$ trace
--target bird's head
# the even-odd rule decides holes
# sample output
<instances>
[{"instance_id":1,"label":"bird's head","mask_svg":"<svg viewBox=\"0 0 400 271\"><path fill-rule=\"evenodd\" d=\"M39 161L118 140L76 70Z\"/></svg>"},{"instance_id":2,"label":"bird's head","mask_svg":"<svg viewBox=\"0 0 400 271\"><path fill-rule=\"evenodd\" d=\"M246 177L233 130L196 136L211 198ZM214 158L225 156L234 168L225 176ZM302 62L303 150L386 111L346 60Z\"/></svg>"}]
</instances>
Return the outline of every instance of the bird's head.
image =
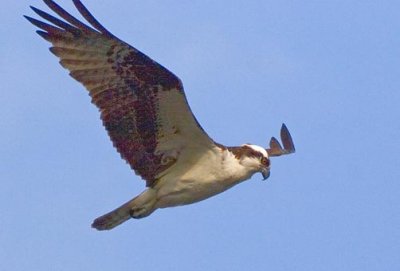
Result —
<instances>
[{"instance_id":1,"label":"bird's head","mask_svg":"<svg viewBox=\"0 0 400 271\"><path fill-rule=\"evenodd\" d=\"M269 156L266 150L259 146L250 144L246 144L241 146L242 152L240 159L240 163L249 170L254 173L259 172L263 175L263 180L265 180L269 177L270 173L270 161Z\"/></svg>"},{"instance_id":2,"label":"bird's head","mask_svg":"<svg viewBox=\"0 0 400 271\"><path fill-rule=\"evenodd\" d=\"M283 155L293 153L295 152L294 144L290 134L286 126L283 123L280 134L283 147L283 149L281 145L278 140L274 137L271 138L268 149L255 145L249 144L241 145L239 154L236 158L240 158L240 163L252 173L261 172L264 181L270 176L270 157Z\"/></svg>"}]
</instances>

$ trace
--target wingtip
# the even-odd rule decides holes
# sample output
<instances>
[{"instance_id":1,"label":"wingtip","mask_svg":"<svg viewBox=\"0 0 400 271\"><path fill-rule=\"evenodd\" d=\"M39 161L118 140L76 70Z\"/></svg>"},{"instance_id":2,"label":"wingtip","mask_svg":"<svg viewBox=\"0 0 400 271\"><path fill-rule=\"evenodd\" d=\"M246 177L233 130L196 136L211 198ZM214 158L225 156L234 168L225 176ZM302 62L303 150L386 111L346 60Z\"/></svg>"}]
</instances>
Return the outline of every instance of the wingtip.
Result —
<instances>
[{"instance_id":1,"label":"wingtip","mask_svg":"<svg viewBox=\"0 0 400 271\"><path fill-rule=\"evenodd\" d=\"M104 35L110 37L108 38L113 38L118 39L110 32L94 17L86 6L79 0L72 0L73 3L79 12L86 20L89 24Z\"/></svg>"},{"instance_id":2,"label":"wingtip","mask_svg":"<svg viewBox=\"0 0 400 271\"><path fill-rule=\"evenodd\" d=\"M286 125L283 122L281 129L281 135L282 143L284 147L284 149L288 151L289 153L293 153L296 151L295 148L293 141L293 140L289 131Z\"/></svg>"},{"instance_id":3,"label":"wingtip","mask_svg":"<svg viewBox=\"0 0 400 271\"><path fill-rule=\"evenodd\" d=\"M55 47L50 47L49 50L52 54L58 57L57 50Z\"/></svg>"},{"instance_id":4,"label":"wingtip","mask_svg":"<svg viewBox=\"0 0 400 271\"><path fill-rule=\"evenodd\" d=\"M278 140L274 137L273 137L270 139L270 143L269 144L271 149L282 149L282 148Z\"/></svg>"},{"instance_id":5,"label":"wingtip","mask_svg":"<svg viewBox=\"0 0 400 271\"><path fill-rule=\"evenodd\" d=\"M288 132L288 129L285 123L282 123L281 130L281 131L285 131Z\"/></svg>"},{"instance_id":6,"label":"wingtip","mask_svg":"<svg viewBox=\"0 0 400 271\"><path fill-rule=\"evenodd\" d=\"M39 9L31 5L29 6L30 8L31 9L36 13L41 10L39 10Z\"/></svg>"},{"instance_id":7,"label":"wingtip","mask_svg":"<svg viewBox=\"0 0 400 271\"><path fill-rule=\"evenodd\" d=\"M26 15L23 15L24 18L28 20L28 21L32 23L32 21L35 19L31 17Z\"/></svg>"},{"instance_id":8,"label":"wingtip","mask_svg":"<svg viewBox=\"0 0 400 271\"><path fill-rule=\"evenodd\" d=\"M33 6L30 6L31 9L38 15L45 19L50 16L49 14Z\"/></svg>"},{"instance_id":9,"label":"wingtip","mask_svg":"<svg viewBox=\"0 0 400 271\"><path fill-rule=\"evenodd\" d=\"M39 28L42 28L42 30L45 24L42 22L32 17L25 15L22 16L30 22L30 23Z\"/></svg>"},{"instance_id":10,"label":"wingtip","mask_svg":"<svg viewBox=\"0 0 400 271\"><path fill-rule=\"evenodd\" d=\"M43 1L46 5L53 4L57 4L52 0L43 0Z\"/></svg>"},{"instance_id":11,"label":"wingtip","mask_svg":"<svg viewBox=\"0 0 400 271\"><path fill-rule=\"evenodd\" d=\"M75 7L79 8L77 7L82 7L82 5L85 9L86 8L83 3L79 0L72 0L72 1L75 6Z\"/></svg>"},{"instance_id":12,"label":"wingtip","mask_svg":"<svg viewBox=\"0 0 400 271\"><path fill-rule=\"evenodd\" d=\"M48 7L54 11L57 10L61 9L62 11L62 9L55 1L51 0L43 0L43 1Z\"/></svg>"}]
</instances>

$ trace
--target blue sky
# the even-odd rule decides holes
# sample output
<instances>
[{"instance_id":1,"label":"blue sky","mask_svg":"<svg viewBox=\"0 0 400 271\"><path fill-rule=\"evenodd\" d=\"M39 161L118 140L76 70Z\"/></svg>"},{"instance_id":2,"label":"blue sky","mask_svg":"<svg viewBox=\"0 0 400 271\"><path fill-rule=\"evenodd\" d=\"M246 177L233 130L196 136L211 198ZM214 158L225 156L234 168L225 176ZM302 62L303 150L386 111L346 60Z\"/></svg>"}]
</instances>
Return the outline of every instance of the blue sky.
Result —
<instances>
[{"instance_id":1,"label":"blue sky","mask_svg":"<svg viewBox=\"0 0 400 271\"><path fill-rule=\"evenodd\" d=\"M5 1L0 12L0 75L2 82L0 116L0 270L333 270L400 270L400 230L400 91L400 3L396 1L224 1L197 0L187 1L83 1L93 14L114 34L142 51L177 74L183 81L189 102L203 128L217 141L227 145L238 145L249 142L266 146L270 136L277 136L282 122L286 123L293 136L297 150L295 155L273 159L271 177L264 183L258 175L222 194L194 205L161 210L146 219L130 221L110 232L97 232L89 227L94 218L118 206L144 189L144 183L132 173L113 148L100 122L97 110L82 87L67 75L47 49L49 45L34 33L35 28L22 18L23 14L32 15L29 4L47 10L41 1ZM68 10L74 11L71 1L58 1Z\"/></svg>"}]
</instances>

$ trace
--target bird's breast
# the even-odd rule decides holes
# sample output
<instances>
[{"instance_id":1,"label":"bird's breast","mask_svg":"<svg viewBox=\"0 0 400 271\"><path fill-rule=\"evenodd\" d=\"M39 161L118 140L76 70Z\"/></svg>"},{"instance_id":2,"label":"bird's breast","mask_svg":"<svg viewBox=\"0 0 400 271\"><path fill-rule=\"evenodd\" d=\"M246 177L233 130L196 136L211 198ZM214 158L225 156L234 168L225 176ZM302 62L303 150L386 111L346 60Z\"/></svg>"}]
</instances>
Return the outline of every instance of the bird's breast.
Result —
<instances>
[{"instance_id":1,"label":"bird's breast","mask_svg":"<svg viewBox=\"0 0 400 271\"><path fill-rule=\"evenodd\" d=\"M166 179L159 183L157 196L158 198L158 208L160 208L190 204L203 200L218 194L245 180L244 178L239 178L230 172L229 171L223 172L215 172L212 170L205 170L201 172L196 172L194 169L190 174L186 174L182 176L171 179Z\"/></svg>"},{"instance_id":2,"label":"bird's breast","mask_svg":"<svg viewBox=\"0 0 400 271\"><path fill-rule=\"evenodd\" d=\"M239 165L234 164L234 161L226 163L226 160L223 160L218 157L207 157L210 159L204 159L194 164L189 170L183 171L179 174L170 174L162 179L156 186L158 199L157 208L163 208L194 203L208 198L225 191L235 185L250 177L247 173L239 170ZM178 168L175 172L180 172Z\"/></svg>"},{"instance_id":3,"label":"bird's breast","mask_svg":"<svg viewBox=\"0 0 400 271\"><path fill-rule=\"evenodd\" d=\"M197 202L218 194L225 191L233 186L239 182L236 181L229 178L224 180L216 179L208 179L199 177L192 179L177 179L173 181L166 182L161 186L159 188L157 192L158 204L157 208L162 208L189 204Z\"/></svg>"}]
</instances>

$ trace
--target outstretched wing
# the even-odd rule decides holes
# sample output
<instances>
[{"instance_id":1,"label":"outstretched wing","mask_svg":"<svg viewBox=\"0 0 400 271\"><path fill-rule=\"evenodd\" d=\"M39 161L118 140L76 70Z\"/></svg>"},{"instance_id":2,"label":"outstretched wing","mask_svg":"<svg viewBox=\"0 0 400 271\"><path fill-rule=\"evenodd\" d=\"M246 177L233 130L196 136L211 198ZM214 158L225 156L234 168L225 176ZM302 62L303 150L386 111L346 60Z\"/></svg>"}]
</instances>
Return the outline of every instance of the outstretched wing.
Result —
<instances>
[{"instance_id":1,"label":"outstretched wing","mask_svg":"<svg viewBox=\"0 0 400 271\"><path fill-rule=\"evenodd\" d=\"M59 57L61 65L70 71L70 75L85 86L89 92L93 102L99 109L103 123L114 145L123 158L129 163L132 169L146 180L148 186L152 186L155 180L159 177L179 159L180 152L184 149L207 149L212 147L214 143L199 125L188 106L181 82L175 75L136 49L117 38L107 30L96 20L79 0L73 0L77 9L92 27L86 25L71 15L52 0L43 0L47 5L65 21L56 18L36 8L31 7L38 15L52 24L45 23L30 17L25 16L30 22L41 29L37 33L54 46L50 48L52 53Z\"/></svg>"}]
</instances>

